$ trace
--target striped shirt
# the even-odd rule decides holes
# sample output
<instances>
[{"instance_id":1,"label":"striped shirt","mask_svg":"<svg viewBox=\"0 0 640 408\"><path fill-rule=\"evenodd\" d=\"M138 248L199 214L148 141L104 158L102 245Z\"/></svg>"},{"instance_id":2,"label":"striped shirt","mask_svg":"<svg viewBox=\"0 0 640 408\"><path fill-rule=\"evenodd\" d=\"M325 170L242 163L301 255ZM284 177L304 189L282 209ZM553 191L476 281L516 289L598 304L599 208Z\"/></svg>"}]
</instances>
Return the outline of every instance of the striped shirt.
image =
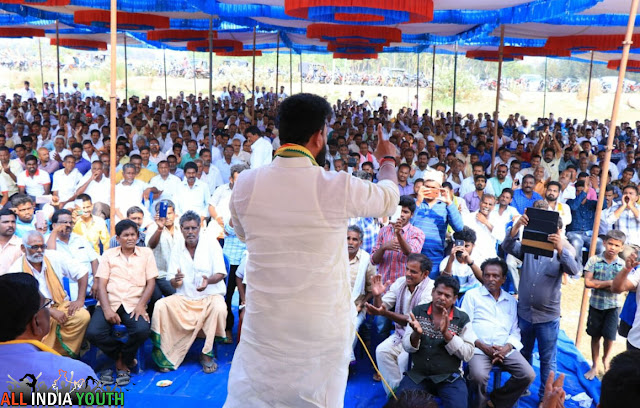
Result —
<instances>
[{"instance_id":1,"label":"striped shirt","mask_svg":"<svg viewBox=\"0 0 640 408\"><path fill-rule=\"evenodd\" d=\"M626 264L622 259L616 256L615 260L610 264L600 255L595 255L588 260L584 268L585 271L593 273L593 278L600 281L606 281L613 280ZM596 309L601 310L613 309L621 306L618 294L613 293L609 290L605 289L592 289L590 300L590 305Z\"/></svg>"},{"instance_id":2,"label":"striped shirt","mask_svg":"<svg viewBox=\"0 0 640 408\"><path fill-rule=\"evenodd\" d=\"M230 265L239 265L242 259L242 255L246 249L246 244L239 239L236 234L233 227L232 228L227 222L225 225L225 235L224 242L223 253L228 259Z\"/></svg>"},{"instance_id":3,"label":"striped shirt","mask_svg":"<svg viewBox=\"0 0 640 408\"><path fill-rule=\"evenodd\" d=\"M356 225L362 229L363 233L363 237L361 247L362 249L370 254L374 254L372 250L377 240L378 235L380 231L380 224L378 218L372 217L362 217L358 218L349 218L349 225Z\"/></svg>"},{"instance_id":4,"label":"striped shirt","mask_svg":"<svg viewBox=\"0 0 640 408\"><path fill-rule=\"evenodd\" d=\"M426 202L422 202L417 208L412 221L413 225L423 231L425 237L423 246L421 252L429 257L433 264L430 276L433 279L439 275L439 265L444 257L445 238L447 226L451 225L454 231L459 231L463 229L464 225L461 215L458 210L457 206L453 203L447 206L444 202L438 201L430 207Z\"/></svg>"},{"instance_id":5,"label":"striped shirt","mask_svg":"<svg viewBox=\"0 0 640 408\"><path fill-rule=\"evenodd\" d=\"M640 245L640 219L636 218L632 211L628 208L623 211L619 218L616 218L615 212L619 209L622 204L619 204L612 207L607 218L607 222L626 234L627 238L627 244Z\"/></svg>"},{"instance_id":6,"label":"striped shirt","mask_svg":"<svg viewBox=\"0 0 640 408\"><path fill-rule=\"evenodd\" d=\"M382 281L385 282L389 281L394 282L399 278L405 275L406 269L407 256L401 251L388 250L384 252L382 261L378 266L378 274L382 276ZM402 235L409 245L412 253L419 253L423 246L425 238L425 234L419 229L409 223L402 228ZM390 224L381 229L374 247L371 253L375 253L383 244L392 240L395 238L394 226Z\"/></svg>"}]
</instances>

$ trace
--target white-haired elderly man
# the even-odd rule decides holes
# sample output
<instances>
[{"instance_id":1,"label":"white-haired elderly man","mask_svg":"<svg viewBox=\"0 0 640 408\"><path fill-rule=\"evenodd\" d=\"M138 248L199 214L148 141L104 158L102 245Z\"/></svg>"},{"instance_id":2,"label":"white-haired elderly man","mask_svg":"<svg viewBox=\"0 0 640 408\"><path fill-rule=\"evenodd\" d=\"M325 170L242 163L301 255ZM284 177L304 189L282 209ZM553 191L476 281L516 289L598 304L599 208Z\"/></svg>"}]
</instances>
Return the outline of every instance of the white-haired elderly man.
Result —
<instances>
[{"instance_id":1,"label":"white-haired elderly man","mask_svg":"<svg viewBox=\"0 0 640 408\"><path fill-rule=\"evenodd\" d=\"M23 255L15 261L9 269L8 273L27 273L38 279L40 292L44 298L53 300L50 309L51 318L49 332L42 342L61 354L77 358L90 318L88 311L84 307L84 303L88 282L87 268L64 254L56 251L48 250L43 236L40 232L33 230L25 233L22 239L22 244L21 248ZM78 298L72 303L64 289L62 280L66 277L78 284Z\"/></svg>"}]
</instances>

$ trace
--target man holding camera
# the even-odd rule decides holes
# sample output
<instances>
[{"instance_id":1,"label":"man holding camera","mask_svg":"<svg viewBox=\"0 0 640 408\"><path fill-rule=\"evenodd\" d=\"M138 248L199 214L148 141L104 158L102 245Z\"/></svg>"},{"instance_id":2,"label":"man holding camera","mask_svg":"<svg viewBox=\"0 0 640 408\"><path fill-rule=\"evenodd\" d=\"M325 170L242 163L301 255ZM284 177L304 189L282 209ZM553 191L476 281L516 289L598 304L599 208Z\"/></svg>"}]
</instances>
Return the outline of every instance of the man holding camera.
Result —
<instances>
[{"instance_id":1,"label":"man holding camera","mask_svg":"<svg viewBox=\"0 0 640 408\"><path fill-rule=\"evenodd\" d=\"M518 320L522 338L522 355L531 363L533 347L537 339L540 358L541 385L538 394L541 401L543 396L545 383L550 371L556 371L557 340L559 331L561 287L563 273L578 275L581 271L580 265L576 262L574 249L562 234L562 227L561 218L559 218L557 233L548 235L548 241L554 244L554 252L552 257L548 257L525 252L518 240L520 229L528 225L529 219L526 213L521 216L508 233L502 245L505 252L512 255L523 262L520 277L518 311Z\"/></svg>"}]
</instances>

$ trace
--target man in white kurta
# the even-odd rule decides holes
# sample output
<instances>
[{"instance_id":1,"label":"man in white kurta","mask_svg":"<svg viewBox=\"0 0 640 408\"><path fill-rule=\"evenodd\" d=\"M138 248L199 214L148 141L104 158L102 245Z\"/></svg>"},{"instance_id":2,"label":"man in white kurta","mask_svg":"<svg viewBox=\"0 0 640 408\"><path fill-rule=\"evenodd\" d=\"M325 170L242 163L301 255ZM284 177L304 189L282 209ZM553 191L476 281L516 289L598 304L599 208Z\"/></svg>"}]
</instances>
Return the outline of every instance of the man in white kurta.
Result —
<instances>
[{"instance_id":1,"label":"man in white kurta","mask_svg":"<svg viewBox=\"0 0 640 408\"><path fill-rule=\"evenodd\" d=\"M270 165L242 172L234 186L230 207L232 220L237 236L246 243L250 255L246 267L247 276L246 305L241 340L235 353L229 377L228 396L224 408L311 407L343 407L351 347L354 336L355 307L351 297L346 232L348 218L392 215L398 205L399 195L394 167L386 158L379 174L383 176L377 184L352 177L344 172L327 172L317 160L325 156L326 128L324 121L332 109L322 98L307 94L297 94L285 100L280 107L280 125L283 144ZM290 148L297 136L281 130L294 127L288 121L296 122L288 109L295 110L303 118L319 113L321 125L287 157L278 156L280 150ZM393 147L380 142L376 155L382 159ZM310 100L314 105L309 114L303 112Z\"/></svg>"}]
</instances>

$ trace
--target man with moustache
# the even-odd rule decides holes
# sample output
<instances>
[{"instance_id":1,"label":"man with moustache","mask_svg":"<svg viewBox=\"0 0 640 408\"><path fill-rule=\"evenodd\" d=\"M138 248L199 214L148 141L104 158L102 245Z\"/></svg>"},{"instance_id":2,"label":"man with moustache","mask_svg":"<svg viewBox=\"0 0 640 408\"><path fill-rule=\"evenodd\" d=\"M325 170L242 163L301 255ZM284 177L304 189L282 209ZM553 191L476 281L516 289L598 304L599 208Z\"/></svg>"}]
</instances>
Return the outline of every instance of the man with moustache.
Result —
<instances>
[{"instance_id":1,"label":"man with moustache","mask_svg":"<svg viewBox=\"0 0 640 408\"><path fill-rule=\"evenodd\" d=\"M472 259L480 264L487 259L497 257L496 248L496 242L502 236L497 228L494 227L496 215L493 212L496 201L496 197L489 194L484 194L480 202L479 208L476 211L466 214L463 218L465 226L472 228L476 233L477 238Z\"/></svg>"},{"instance_id":2,"label":"man with moustache","mask_svg":"<svg viewBox=\"0 0 640 408\"><path fill-rule=\"evenodd\" d=\"M23 236L21 249L24 255L17 259L9 269L8 273L27 273L38 279L40 291L44 298L51 299L53 303L50 309L51 320L48 334L42 342L52 348L58 353L78 358L81 345L90 317L89 312L83 308L88 281L87 270L74 259L56 251L48 250L44 238L39 231L29 231ZM63 287L62 282L63 276L78 283L78 298L71 302Z\"/></svg>"},{"instance_id":3,"label":"man with moustache","mask_svg":"<svg viewBox=\"0 0 640 408\"><path fill-rule=\"evenodd\" d=\"M276 152L274 160L268 165L242 172L234 186L230 204L232 224L239 239L246 242L248 251L251 255L245 271L252 277L247 283L247 302L241 340L235 353L230 373L226 408L287 406L304 407L334 407L343 405L348 373L349 354L354 334L355 305L350 300L350 290L347 278L348 256L345 234L348 218L389 216L397 209L399 197L395 167L395 147L382 139L382 126L378 128L378 145L374 154L380 164L377 184L354 177L345 172L328 172L323 169L326 159L327 121L332 114L331 106L320 96L302 93L285 99L279 106L279 135L282 145ZM279 234L272 234L277 227Z\"/></svg>"},{"instance_id":4,"label":"man with moustache","mask_svg":"<svg viewBox=\"0 0 640 408\"><path fill-rule=\"evenodd\" d=\"M8 208L2 208L0 211L0 275L8 272L11 264L22 255L21 248L21 241L19 237L15 235L17 215Z\"/></svg>"}]
</instances>

